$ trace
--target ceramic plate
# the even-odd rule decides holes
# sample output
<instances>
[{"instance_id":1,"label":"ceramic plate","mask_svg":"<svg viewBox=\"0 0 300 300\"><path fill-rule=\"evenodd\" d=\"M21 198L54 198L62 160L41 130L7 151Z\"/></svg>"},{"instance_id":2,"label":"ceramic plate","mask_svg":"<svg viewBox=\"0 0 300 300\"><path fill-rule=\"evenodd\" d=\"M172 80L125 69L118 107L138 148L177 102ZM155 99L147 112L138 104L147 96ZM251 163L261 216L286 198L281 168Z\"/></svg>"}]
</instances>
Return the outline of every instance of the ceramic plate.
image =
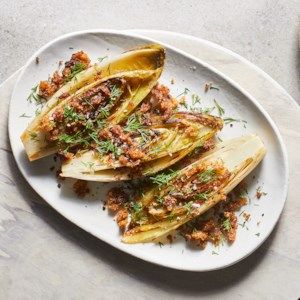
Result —
<instances>
[{"instance_id":1,"label":"ceramic plate","mask_svg":"<svg viewBox=\"0 0 300 300\"><path fill-rule=\"evenodd\" d=\"M30 163L27 158L19 137L31 119L20 116L34 116L36 107L26 101L32 87L36 85L40 80L48 77L58 66L59 60L67 60L74 52L82 50L88 53L94 63L98 57L108 56L110 58L116 57L126 50L142 44L157 42L141 36L115 31L103 31L95 30L72 33L61 37L47 44L34 54L26 64L19 77L15 86L11 100L9 118L9 133L12 150L17 163L20 170L32 188L54 208L68 219L90 233L113 246L123 251L150 262L169 267L182 270L199 271L214 270L228 266L242 259L252 252L268 237L275 225L281 213L287 193L288 171L286 151L278 130L269 116L253 97L243 90L234 82L207 64L186 53L164 44L167 56L166 63L160 82L169 86L173 96L181 94L184 90L188 91L186 100L191 101L192 94L199 95L204 106L209 107L213 106L214 98L224 108L226 117L245 120L248 122L235 122L232 127L227 124L219 136L223 139L231 138L252 133L258 134L266 144L267 154L262 163L247 177L248 195L251 202L243 209L252 216L244 227L239 226L235 244L216 247L209 245L203 250L190 249L182 239L177 238L173 244L161 247L156 244L141 244L131 245L123 244L120 240L120 232L114 220L103 207L103 201L111 184L97 183L90 184L92 192L85 199L78 199L72 190L73 180L66 180L59 189L55 171L49 171L52 166L58 167L52 156ZM219 89L204 93L204 84L211 81ZM258 200L255 196L257 187L261 187L267 194ZM39 57L39 65L35 61L35 57ZM173 78L175 84L170 83ZM243 222L241 215L239 222Z\"/></svg>"}]
</instances>

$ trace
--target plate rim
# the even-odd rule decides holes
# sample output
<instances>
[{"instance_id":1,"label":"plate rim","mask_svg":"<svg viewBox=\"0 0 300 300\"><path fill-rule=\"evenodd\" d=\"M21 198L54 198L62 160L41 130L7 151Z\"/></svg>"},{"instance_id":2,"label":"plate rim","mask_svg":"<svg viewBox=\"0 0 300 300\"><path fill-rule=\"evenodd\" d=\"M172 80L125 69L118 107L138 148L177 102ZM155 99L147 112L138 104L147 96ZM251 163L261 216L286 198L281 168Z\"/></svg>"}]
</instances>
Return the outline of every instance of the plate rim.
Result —
<instances>
[{"instance_id":1,"label":"plate rim","mask_svg":"<svg viewBox=\"0 0 300 300\"><path fill-rule=\"evenodd\" d=\"M193 271L200 272L211 271L226 268L242 260L251 254L264 243L264 242L270 235L277 223L282 213L287 197L288 190L289 168L288 157L287 150L280 132L276 124L265 109L263 107L253 96L232 79L214 67L202 60L182 50L161 41L128 31L121 30L99 29L88 29L68 33L55 38L41 47L30 57L22 68L18 76L12 93L11 100L15 97L16 87L28 66L33 62L36 57L50 46L61 40L63 40L73 36L85 34L98 33L122 35L128 38L136 38L144 40L151 43L158 43L171 50L194 61L198 64L208 69L227 82L252 102L263 115L272 129L278 141L282 155L285 174L283 180L284 184L283 189L283 197L278 214L274 223L267 231L265 237L259 241L252 249L231 262L210 268L196 268L186 267L182 265L175 265L157 260L154 260L143 252L119 247L116 243L104 237L100 237L96 232L94 233L89 230L84 228L80 222L77 222L76 218L71 218L62 210L58 206L48 202L40 193L40 192L31 185L29 178L26 178L23 168L16 157L16 151L13 140L11 131L12 125L12 100L9 104L8 125L8 134L14 158L19 169L24 178L39 196L45 200L52 207L63 216L82 229L119 250L145 261L158 265L174 269L185 271ZM212 44L222 48L222 47L212 43ZM276 82L276 84L283 88Z\"/></svg>"}]
</instances>

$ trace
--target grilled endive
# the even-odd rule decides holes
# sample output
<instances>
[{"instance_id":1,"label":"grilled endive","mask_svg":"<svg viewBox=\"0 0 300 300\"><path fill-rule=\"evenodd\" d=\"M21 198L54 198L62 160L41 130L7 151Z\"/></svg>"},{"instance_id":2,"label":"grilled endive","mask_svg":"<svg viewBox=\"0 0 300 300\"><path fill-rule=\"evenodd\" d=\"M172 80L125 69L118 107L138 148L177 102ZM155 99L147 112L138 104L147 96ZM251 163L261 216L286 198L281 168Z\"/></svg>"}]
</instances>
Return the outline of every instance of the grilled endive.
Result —
<instances>
[{"instance_id":1,"label":"grilled endive","mask_svg":"<svg viewBox=\"0 0 300 300\"><path fill-rule=\"evenodd\" d=\"M131 243L150 242L167 234L196 217L202 214L225 198L225 196L255 168L265 155L266 150L263 143L259 137L255 135L251 135L230 140L219 144L212 150L204 154L200 159L177 172L163 174L153 177L153 181L160 184L147 191L131 205L127 206L127 227L130 230L125 231L122 241L126 243Z\"/></svg>"},{"instance_id":2,"label":"grilled endive","mask_svg":"<svg viewBox=\"0 0 300 300\"><path fill-rule=\"evenodd\" d=\"M113 102L111 97L107 97L108 103L101 104L96 110L100 107L103 115L101 119L106 119L111 123L118 123L125 119L145 97L156 83L162 72L165 56L164 49L158 45L152 45L129 51L118 58L102 65L96 64L86 70L79 73L70 81L64 85L49 99L39 115L30 123L24 132L21 137L24 146L29 159L34 160L48 155L57 152L58 148L57 143L58 139L53 138L49 139L47 130L53 125L57 110L62 109L62 115L78 118L73 112L71 102L77 99L80 104L84 101L89 104L89 93L97 92L101 90L105 93L105 88L108 88L108 92L113 95ZM86 115L79 118L90 119L90 115ZM65 132L60 130L60 135ZM96 120L93 126L97 126ZM90 110L94 114L95 110Z\"/></svg>"},{"instance_id":3,"label":"grilled endive","mask_svg":"<svg viewBox=\"0 0 300 300\"><path fill-rule=\"evenodd\" d=\"M111 143L111 136L108 140L102 141L96 140L96 146L94 150L86 151L80 151L72 158L62 164L62 177L69 177L92 181L100 181L104 182L130 179L153 174L170 166L188 154L196 148L203 145L205 141L214 136L217 131L221 129L223 124L222 119L212 116L195 113L182 113L178 112L173 114L166 122L157 123L150 126L144 126L138 127L138 123L133 123L139 120L138 113L131 115L124 126L118 128L119 131L123 130L128 131L132 128L133 139L130 142L131 146L126 145L125 141L118 147ZM141 156L138 160L134 160L131 155L133 146L137 150L132 154L136 155L136 151L141 152ZM138 165L138 169L131 168ZM110 145L110 149L106 148Z\"/></svg>"}]
</instances>

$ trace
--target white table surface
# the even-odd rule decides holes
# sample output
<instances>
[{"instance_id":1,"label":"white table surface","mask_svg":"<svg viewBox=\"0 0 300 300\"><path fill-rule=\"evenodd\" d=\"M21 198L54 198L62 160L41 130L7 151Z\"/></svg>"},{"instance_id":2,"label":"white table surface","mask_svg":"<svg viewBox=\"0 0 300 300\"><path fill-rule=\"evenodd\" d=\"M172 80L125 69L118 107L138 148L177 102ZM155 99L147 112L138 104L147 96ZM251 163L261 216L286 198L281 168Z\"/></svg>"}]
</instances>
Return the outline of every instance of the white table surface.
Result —
<instances>
[{"instance_id":1,"label":"white table surface","mask_svg":"<svg viewBox=\"0 0 300 300\"><path fill-rule=\"evenodd\" d=\"M297 299L300 294L299 280L300 276L299 225L298 217L300 212L299 198L297 192L299 185L299 159L297 153L299 149L299 108L283 90L256 70L235 59L224 65L212 58L209 62L223 67L223 71L229 75L238 77L238 70L248 71L254 82L249 81L241 82L248 91L255 91L256 98L261 98L265 107L277 123L287 144L291 169L291 182L288 199L281 220L268 240L253 254L243 261L225 270L201 274L175 271L148 264L116 250L84 232L63 218L52 209L45 205L26 183L18 171L12 158L6 134L6 116L10 91L14 82L14 78L6 82L0 93L0 110L3 117L0 121L1 134L4 138L0 140L0 160L1 164L0 179L0 299L118 299L125 296L131 299L173 299L211 297L226 299L242 298L247 299ZM35 30L32 34L35 42L42 38ZM273 88L270 99L266 101L266 90ZM90 23L82 28L101 26L97 21L94 25ZM28 55L35 49L27 47ZM19 57L24 57L20 48ZM40 40L42 44L50 38ZM67 26L61 20L61 27ZM271 102L276 98L276 106ZM259 83L259 89L254 88ZM16 67L21 65L14 62ZM10 62L9 55L6 61Z\"/></svg>"}]
</instances>

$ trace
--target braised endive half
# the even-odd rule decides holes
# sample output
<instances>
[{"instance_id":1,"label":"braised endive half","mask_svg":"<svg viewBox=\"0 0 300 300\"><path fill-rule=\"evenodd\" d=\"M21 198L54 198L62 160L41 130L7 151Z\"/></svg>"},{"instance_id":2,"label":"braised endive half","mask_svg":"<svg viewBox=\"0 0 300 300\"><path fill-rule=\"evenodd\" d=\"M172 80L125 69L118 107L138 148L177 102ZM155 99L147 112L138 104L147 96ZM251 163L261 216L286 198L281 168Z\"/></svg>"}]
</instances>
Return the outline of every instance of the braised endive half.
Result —
<instances>
[{"instance_id":1,"label":"braised endive half","mask_svg":"<svg viewBox=\"0 0 300 300\"><path fill-rule=\"evenodd\" d=\"M93 137L94 146L93 150L76 152L76 155L62 164L62 177L71 177L91 181L100 181L104 182L131 179L153 174L170 166L191 152L197 147L202 146L204 142L213 137L217 131L222 128L223 122L221 118L203 114L178 112L173 114L167 121L163 121L157 118L157 121L149 126L142 125L142 114L138 111L131 115L123 126L118 125L110 126L104 129L98 135Z\"/></svg>"},{"instance_id":2,"label":"braised endive half","mask_svg":"<svg viewBox=\"0 0 300 300\"><path fill-rule=\"evenodd\" d=\"M264 144L258 136L254 135L248 136L240 137L217 144L214 149L203 154L201 158L180 170L176 171L175 170L152 177L152 181L157 184L152 188L142 193L142 196L134 201L128 202L125 206L125 210L118 216L119 220L123 217L126 224L122 242L129 243L152 242L176 229L191 220L199 216L225 198L227 194L239 183L257 166L264 156L266 151Z\"/></svg>"},{"instance_id":3,"label":"braised endive half","mask_svg":"<svg viewBox=\"0 0 300 300\"><path fill-rule=\"evenodd\" d=\"M149 45L127 52L116 59L103 64L96 64L80 72L70 80L65 82L61 87L46 103L41 112L28 126L21 137L23 143L27 154L30 160L35 160L58 151L61 145L65 145L72 139L80 142L85 134L82 130L83 128L68 128L67 126L72 127L72 123L84 120L87 121L87 127L92 128L97 128L103 125L103 121L115 124L119 123L126 118L145 97L156 83L161 74L163 67L165 55L164 49L158 45ZM70 135L71 129L76 133L75 137Z\"/></svg>"}]
</instances>

